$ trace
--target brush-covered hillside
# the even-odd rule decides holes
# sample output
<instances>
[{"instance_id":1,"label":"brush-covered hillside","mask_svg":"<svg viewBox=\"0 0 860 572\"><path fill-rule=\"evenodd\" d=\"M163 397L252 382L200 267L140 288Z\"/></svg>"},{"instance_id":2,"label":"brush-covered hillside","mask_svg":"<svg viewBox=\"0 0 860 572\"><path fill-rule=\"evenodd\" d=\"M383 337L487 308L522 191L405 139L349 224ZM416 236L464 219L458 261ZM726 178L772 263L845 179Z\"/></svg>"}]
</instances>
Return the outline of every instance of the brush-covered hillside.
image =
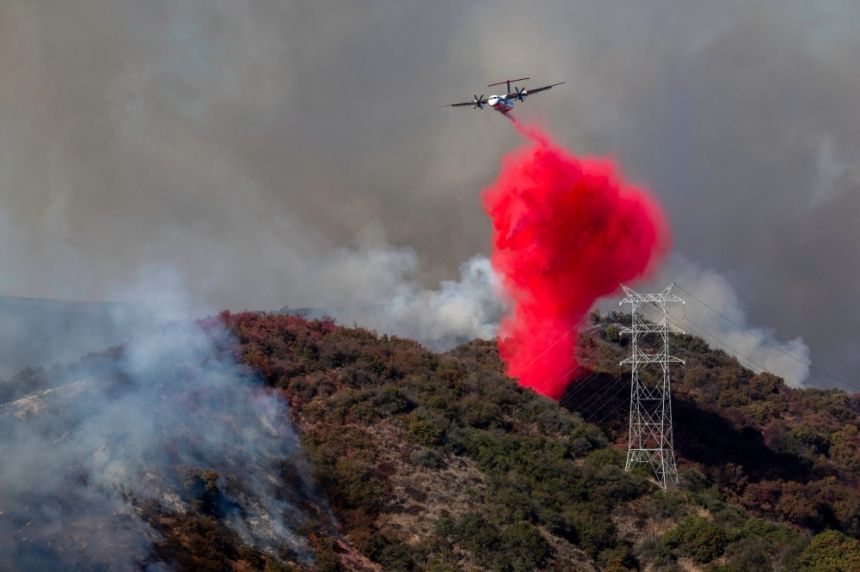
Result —
<instances>
[{"instance_id":1,"label":"brush-covered hillside","mask_svg":"<svg viewBox=\"0 0 860 572\"><path fill-rule=\"evenodd\" d=\"M414 342L292 317L223 315L238 342L239 359L259 372L266 384L280 391L288 400L318 484L331 503L342 533L352 546L384 570L787 570L860 570L860 435L860 399L840 391L792 390L772 374L754 374L721 351L711 349L699 338L682 335L672 338L674 351L688 363L675 371L676 441L682 484L664 494L644 472L628 474L623 471L628 373L617 364L625 355L624 341L619 335L621 316L593 317L594 327L580 339L583 366L563 403L570 410L521 388L505 376L493 342L474 341L446 354L430 353ZM320 541L319 548L328 563L338 544Z\"/></svg>"},{"instance_id":2,"label":"brush-covered hillside","mask_svg":"<svg viewBox=\"0 0 860 572\"><path fill-rule=\"evenodd\" d=\"M296 316L225 313L202 328L214 339L210 348L192 336L195 352L172 353L119 349L66 369L28 371L4 383L0 395L0 445L22 441L22 422L50 448L77 431L92 434L88 416L53 419L47 413L72 403L93 415L126 402L168 412L151 426L142 418L131 431L90 451L73 439L81 454L111 458L97 467L114 477L104 480L67 445L62 470L68 489L58 489L54 481L16 493L7 480L22 473L0 468L0 553L0 569L28 569L27 562L69 569L530 571L535 570L819 570L860 570L860 399L840 391L792 390L770 374L755 374L694 336L673 336L673 351L688 363L674 372L675 438L682 484L663 493L645 472L624 473L627 373L618 364L627 351L619 334L621 315L597 316L579 344L582 366L561 405L522 388L505 376L493 342L473 341L447 353L433 353L415 342ZM108 528L127 527L127 545L96 547ZM93 498L112 500L106 511L92 508L63 517ZM20 466L41 467L17 448L10 451ZM111 550L138 551L134 560L110 561ZM149 441L144 449L126 451L142 434ZM125 421L110 415L104 422L126 426Z\"/></svg>"}]
</instances>

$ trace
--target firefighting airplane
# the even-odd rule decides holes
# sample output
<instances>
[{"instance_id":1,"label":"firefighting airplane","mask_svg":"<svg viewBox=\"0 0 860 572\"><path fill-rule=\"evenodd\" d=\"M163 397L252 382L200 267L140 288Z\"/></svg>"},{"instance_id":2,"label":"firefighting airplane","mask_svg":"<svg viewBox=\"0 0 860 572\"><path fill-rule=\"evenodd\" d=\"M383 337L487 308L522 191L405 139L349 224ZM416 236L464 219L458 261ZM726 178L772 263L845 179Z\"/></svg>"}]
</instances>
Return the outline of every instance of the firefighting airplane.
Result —
<instances>
[{"instance_id":1,"label":"firefighting airplane","mask_svg":"<svg viewBox=\"0 0 860 572\"><path fill-rule=\"evenodd\" d=\"M511 83L518 82L530 79L529 77L516 79L506 80L486 86L491 87L506 84L507 90L506 94L502 95L490 95L486 100L483 94L479 96L475 93L473 100L445 105L441 107L464 107L469 106L473 109L479 109L483 110L483 105L488 105L493 109L506 116L514 107L517 100L524 102L526 97L550 89L555 86L566 83L566 81L532 89L521 88L514 86L514 91L511 91Z\"/></svg>"}]
</instances>

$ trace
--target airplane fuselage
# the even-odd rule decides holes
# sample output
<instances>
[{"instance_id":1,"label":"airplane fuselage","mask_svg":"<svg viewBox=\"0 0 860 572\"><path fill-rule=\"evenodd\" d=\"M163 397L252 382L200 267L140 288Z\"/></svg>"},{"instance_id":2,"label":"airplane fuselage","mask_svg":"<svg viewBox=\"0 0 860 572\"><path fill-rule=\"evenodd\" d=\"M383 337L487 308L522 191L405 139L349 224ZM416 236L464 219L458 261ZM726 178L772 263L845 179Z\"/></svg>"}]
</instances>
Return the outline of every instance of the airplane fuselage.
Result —
<instances>
[{"instance_id":1,"label":"airplane fuselage","mask_svg":"<svg viewBox=\"0 0 860 572\"><path fill-rule=\"evenodd\" d=\"M514 108L515 102L514 98L508 98L504 96L492 95L487 100L488 105L495 110L503 114L506 114Z\"/></svg>"}]
</instances>

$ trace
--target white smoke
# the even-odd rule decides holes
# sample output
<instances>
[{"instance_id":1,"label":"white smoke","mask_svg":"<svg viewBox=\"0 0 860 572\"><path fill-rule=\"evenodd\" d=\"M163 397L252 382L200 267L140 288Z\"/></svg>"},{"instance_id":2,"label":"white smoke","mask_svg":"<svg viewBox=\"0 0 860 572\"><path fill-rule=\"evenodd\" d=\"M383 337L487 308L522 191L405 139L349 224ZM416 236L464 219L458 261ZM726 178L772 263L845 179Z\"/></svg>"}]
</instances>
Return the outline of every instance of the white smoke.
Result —
<instances>
[{"instance_id":1,"label":"white smoke","mask_svg":"<svg viewBox=\"0 0 860 572\"><path fill-rule=\"evenodd\" d=\"M277 555L286 550L296 558L310 560L312 551L297 530L307 517L297 506L308 498L328 515L324 502L316 497L305 466L299 442L289 420L287 403L264 390L254 377L231 360L228 335L215 321L201 326L187 319L159 325L147 320L121 351L36 373L25 372L0 385L0 569L100 569L135 570L152 561L152 545L159 537L140 514L141 501L157 501L168 514L189 510L189 499L182 500L188 470L218 472L217 485L224 500L221 517L244 543ZM185 296L170 271L151 269L144 274L154 281L132 289L143 295L148 292L168 308L170 317L188 315L181 305ZM290 488L283 485L284 470L291 471Z\"/></svg>"},{"instance_id":2,"label":"white smoke","mask_svg":"<svg viewBox=\"0 0 860 572\"><path fill-rule=\"evenodd\" d=\"M139 514L140 501L155 500L166 510L181 512L189 508L177 492L182 488L181 466L217 471L223 495L243 508L223 517L245 543L273 553L286 549L299 558L311 558L306 541L294 532L305 517L295 501L308 498L328 516L324 500L317 498L306 475L299 444L289 420L286 403L265 392L222 351L224 334L215 326L203 330L189 319L216 311L206 300L189 296L180 271L168 264L143 265L130 279L111 284L111 298L134 304L105 308L99 318L116 336L93 335L75 346L83 352L103 350L105 339L126 343L109 357L89 357L76 365L21 372L0 385L0 569L52 569L89 568L134 569L150 559L158 534ZM353 322L386 333L417 338L440 350L470 339L493 337L504 308L488 258L479 255L461 264L459 280L444 280L434 289L420 284L418 255L412 249L392 247L377 230L364 232L354 248L312 248L312 259L295 250L290 252L303 272L294 282L302 286L297 293L321 302L318 309L348 325ZM77 332L99 329L74 327L60 320L48 320L38 339L21 332L18 346L47 346L43 364L70 357L57 351ZM299 491L278 488L278 476L285 466L298 475ZM28 307L18 320L23 325L32 312Z\"/></svg>"},{"instance_id":3,"label":"white smoke","mask_svg":"<svg viewBox=\"0 0 860 572\"><path fill-rule=\"evenodd\" d=\"M424 287L416 277L420 269L417 253L409 248L397 248L388 244L378 230L370 230L362 234L356 248L338 250L321 270L319 284L329 303L313 310L315 315L326 314L347 325L354 323L377 331L416 339L438 349L446 349L473 338L489 339L495 336L504 307L498 281L487 257L478 255L460 265L458 280L443 280L434 288Z\"/></svg>"},{"instance_id":4,"label":"white smoke","mask_svg":"<svg viewBox=\"0 0 860 572\"><path fill-rule=\"evenodd\" d=\"M433 347L446 349L472 338L488 339L495 336L505 307L499 281L486 257L476 256L461 265L459 280L443 281L434 289L425 288L412 278L419 270L418 257L412 249L391 247L378 231L364 234L357 248L340 250L327 267L325 282L335 285L349 284L349 290L340 294L341 305L333 305L324 312L347 324L354 322L379 331L417 339ZM787 385L801 387L810 375L810 349L801 337L780 341L773 328L749 324L746 311L734 287L726 277L713 270L703 268L680 255L674 255L657 278L642 288L662 288L671 281L688 290L692 296L677 288L676 293L687 301L685 305L673 307L671 315L676 327L704 339L712 346L724 350L753 371L767 371L784 378Z\"/></svg>"},{"instance_id":5,"label":"white smoke","mask_svg":"<svg viewBox=\"0 0 860 572\"><path fill-rule=\"evenodd\" d=\"M486 256L476 256L461 265L459 280L442 281L435 289L422 287L413 277L420 269L414 250L389 246L378 230L363 234L357 248L340 250L326 267L324 282L337 289L348 287L333 298L341 301L319 311L328 314L346 324L355 323L382 332L414 338L438 349L447 349L472 338L488 339L495 336L505 307L498 281ZM768 371L784 378L790 386L801 387L809 375L810 349L801 337L781 341L771 327L749 325L746 311L735 289L727 278L713 270L702 268L680 255L674 255L657 279L642 288L661 288L673 281L690 291L699 301L679 290L675 293L688 300L684 306L672 308L672 317L677 328L703 338L711 345L726 351L754 371Z\"/></svg>"},{"instance_id":6,"label":"white smoke","mask_svg":"<svg viewBox=\"0 0 860 572\"><path fill-rule=\"evenodd\" d=\"M783 341L778 338L773 328L749 325L746 311L735 288L727 278L711 269L703 268L680 255L675 255L660 274L660 279L652 283L652 287L661 288L674 281L680 287L673 292L686 301L683 306L677 305L672 308L670 315L676 326L689 334L703 338L713 347L719 348L734 356L747 367L755 371L767 371L782 377L789 386L801 387L808 377L810 368L810 349L801 337Z\"/></svg>"},{"instance_id":7,"label":"white smoke","mask_svg":"<svg viewBox=\"0 0 860 572\"><path fill-rule=\"evenodd\" d=\"M382 332L417 339L435 349L447 349L473 338L491 339L496 335L506 305L498 280L487 257L479 255L461 264L459 280L442 281L436 288L426 288L414 278L421 271L417 255L412 249L395 247L387 243L379 227L371 227L361 234L356 248L339 249L322 264L317 277L320 293L329 303L310 311L311 317L330 316L347 325L354 323ZM809 375L810 351L803 339L779 340L772 328L748 324L747 313L735 289L727 278L713 270L702 268L680 255L674 255L657 278L641 288L647 289L660 288L675 281L703 302L686 295L687 303L671 310L676 327L703 338L713 346L728 352L753 371L769 371L784 378L790 386L801 386Z\"/></svg>"},{"instance_id":8,"label":"white smoke","mask_svg":"<svg viewBox=\"0 0 860 572\"><path fill-rule=\"evenodd\" d=\"M504 308L498 294L497 281L487 258L479 256L462 263L459 280L442 281L436 289L424 289L412 283L400 294L383 307L381 312L367 316L364 322L385 331L430 342L453 342L475 338L489 339L495 336L500 316Z\"/></svg>"}]
</instances>

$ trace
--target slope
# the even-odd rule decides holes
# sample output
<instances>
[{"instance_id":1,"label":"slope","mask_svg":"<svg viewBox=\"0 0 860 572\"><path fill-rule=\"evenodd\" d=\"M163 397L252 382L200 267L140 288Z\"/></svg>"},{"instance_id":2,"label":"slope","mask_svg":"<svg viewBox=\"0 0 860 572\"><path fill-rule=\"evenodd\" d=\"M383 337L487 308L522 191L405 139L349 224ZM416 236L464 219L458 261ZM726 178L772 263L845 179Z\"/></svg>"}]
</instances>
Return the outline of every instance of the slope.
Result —
<instances>
[{"instance_id":1,"label":"slope","mask_svg":"<svg viewBox=\"0 0 860 572\"><path fill-rule=\"evenodd\" d=\"M240 358L289 399L319 482L331 501L345 534L361 552L388 569L558 570L694 568L703 564L730 569L800 569L828 558L816 553L838 546L844 558L857 557L858 477L853 439L859 422L857 398L838 391L792 390L770 374L754 374L723 353L688 335L672 340L687 363L676 381L677 441L683 486L664 494L642 473L626 474L621 470L626 412L624 373L617 365L625 350L617 332L624 315L593 316L595 327L580 340L586 383L570 389L581 392L565 402L576 414L519 387L503 376L494 343L474 341L444 355L427 352L416 343L322 322L306 323L295 318L224 314L223 318L238 339Z\"/></svg>"},{"instance_id":2,"label":"slope","mask_svg":"<svg viewBox=\"0 0 860 572\"><path fill-rule=\"evenodd\" d=\"M447 353L431 352L415 342L292 315L225 314L198 324L208 337L163 335L141 367L138 347L119 348L68 367L26 371L0 386L0 443L5 464L0 472L0 555L29 549L57 569L95 569L123 551L139 551L135 566L219 570L849 570L860 569L857 433L860 417L858 398L838 391L792 390L772 375L749 372L730 357L692 336L675 336L671 343L688 364L675 372L676 443L682 483L663 493L644 472L623 472L627 373L618 364L626 349L618 333L625 315L592 316L593 327L579 339L582 366L561 405L522 388L504 375L494 342L475 340ZM118 399L149 410L120 409L123 415L141 417L129 435L117 431L123 422L114 415L92 449L70 447L81 428L90 429ZM46 455L63 461L46 465L11 448L24 436L44 440ZM134 522L123 545L98 545L108 529ZM93 473L89 457L125 462L126 473L110 462L110 480ZM13 477L52 484L22 496ZM23 474L32 466L57 468L59 475ZM292 538L289 546L279 542L278 523ZM139 448L140 426L149 431L147 448ZM85 500L111 499L106 511ZM149 547L130 543L140 531ZM83 558L100 548L101 561Z\"/></svg>"}]
</instances>

